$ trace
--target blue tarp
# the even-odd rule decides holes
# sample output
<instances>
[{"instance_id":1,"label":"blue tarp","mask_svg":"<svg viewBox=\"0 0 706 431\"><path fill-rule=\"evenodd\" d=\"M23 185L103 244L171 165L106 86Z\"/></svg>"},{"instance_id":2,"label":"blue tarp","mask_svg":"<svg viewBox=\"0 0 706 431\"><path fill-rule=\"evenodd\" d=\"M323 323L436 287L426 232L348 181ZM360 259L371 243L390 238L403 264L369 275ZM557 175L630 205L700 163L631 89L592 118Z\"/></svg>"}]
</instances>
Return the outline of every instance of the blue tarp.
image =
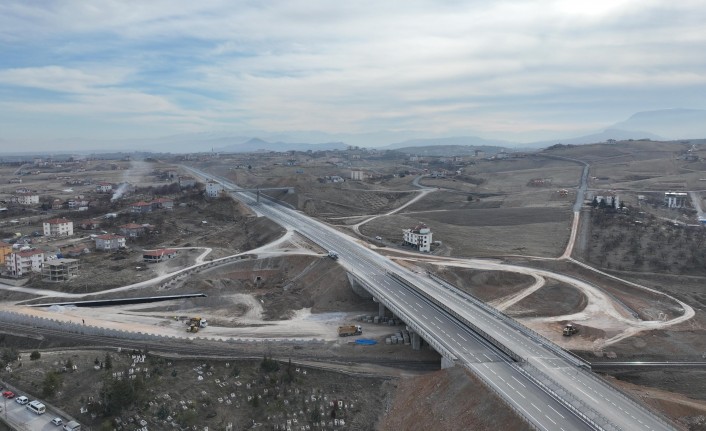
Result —
<instances>
[{"instance_id":1,"label":"blue tarp","mask_svg":"<svg viewBox=\"0 0 706 431\"><path fill-rule=\"evenodd\" d=\"M373 345L377 344L377 340L367 339L361 338L363 339L359 339L355 340L355 343L361 345Z\"/></svg>"}]
</instances>

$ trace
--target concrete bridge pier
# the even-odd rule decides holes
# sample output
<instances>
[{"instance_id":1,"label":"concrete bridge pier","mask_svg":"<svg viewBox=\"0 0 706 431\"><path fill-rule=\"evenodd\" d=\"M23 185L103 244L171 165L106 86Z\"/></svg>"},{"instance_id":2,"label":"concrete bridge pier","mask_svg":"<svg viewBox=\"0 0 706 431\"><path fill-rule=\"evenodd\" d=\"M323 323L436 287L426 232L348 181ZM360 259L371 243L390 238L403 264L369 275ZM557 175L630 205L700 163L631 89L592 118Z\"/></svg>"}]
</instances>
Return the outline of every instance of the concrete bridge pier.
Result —
<instances>
[{"instance_id":1,"label":"concrete bridge pier","mask_svg":"<svg viewBox=\"0 0 706 431\"><path fill-rule=\"evenodd\" d=\"M420 335L415 332L411 332L410 334L412 349L415 350L420 350L421 348L421 339Z\"/></svg>"},{"instance_id":2,"label":"concrete bridge pier","mask_svg":"<svg viewBox=\"0 0 706 431\"><path fill-rule=\"evenodd\" d=\"M382 318L383 316L384 318L386 310L383 303L379 302L379 307L378 316Z\"/></svg>"},{"instance_id":3,"label":"concrete bridge pier","mask_svg":"<svg viewBox=\"0 0 706 431\"><path fill-rule=\"evenodd\" d=\"M452 360L447 359L445 356L442 356L441 359L441 369L444 369L454 367L455 365L454 361Z\"/></svg>"}]
</instances>

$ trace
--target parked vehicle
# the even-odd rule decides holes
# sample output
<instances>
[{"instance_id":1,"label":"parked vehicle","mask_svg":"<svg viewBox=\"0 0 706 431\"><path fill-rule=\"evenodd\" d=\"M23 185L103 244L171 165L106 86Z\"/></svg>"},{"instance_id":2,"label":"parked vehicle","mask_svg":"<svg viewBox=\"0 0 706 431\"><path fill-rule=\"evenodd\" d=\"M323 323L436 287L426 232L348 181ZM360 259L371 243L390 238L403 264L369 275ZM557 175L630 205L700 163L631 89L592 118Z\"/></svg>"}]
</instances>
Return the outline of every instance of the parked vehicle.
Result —
<instances>
[{"instance_id":1,"label":"parked vehicle","mask_svg":"<svg viewBox=\"0 0 706 431\"><path fill-rule=\"evenodd\" d=\"M186 324L188 326L186 331L189 332L198 332L198 330L202 328L206 328L208 325L207 319L199 317L193 317L187 321Z\"/></svg>"},{"instance_id":2,"label":"parked vehicle","mask_svg":"<svg viewBox=\"0 0 706 431\"><path fill-rule=\"evenodd\" d=\"M17 397L15 400L18 404L25 405L29 403L29 399L25 396L19 396L21 397Z\"/></svg>"},{"instance_id":3,"label":"parked vehicle","mask_svg":"<svg viewBox=\"0 0 706 431\"><path fill-rule=\"evenodd\" d=\"M46 412L46 408L44 404L36 400L29 402L29 404L25 407L29 410L38 415L44 414Z\"/></svg>"},{"instance_id":4,"label":"parked vehicle","mask_svg":"<svg viewBox=\"0 0 706 431\"><path fill-rule=\"evenodd\" d=\"M62 418L58 417L57 417L53 419L52 418L51 423L58 426L63 424L63 422Z\"/></svg>"},{"instance_id":5,"label":"parked vehicle","mask_svg":"<svg viewBox=\"0 0 706 431\"><path fill-rule=\"evenodd\" d=\"M2 393L3 397L8 398L6 399L11 399L15 397L15 394L11 391L7 390L9 391L5 391Z\"/></svg>"},{"instance_id":6,"label":"parked vehicle","mask_svg":"<svg viewBox=\"0 0 706 431\"><path fill-rule=\"evenodd\" d=\"M63 430L66 431L79 431L81 430L81 426L78 422L74 421L69 422L63 426Z\"/></svg>"},{"instance_id":7,"label":"parked vehicle","mask_svg":"<svg viewBox=\"0 0 706 431\"><path fill-rule=\"evenodd\" d=\"M362 333L362 327L359 325L347 325L343 326L339 326L338 329L338 335L341 337L357 335L361 335Z\"/></svg>"}]
</instances>

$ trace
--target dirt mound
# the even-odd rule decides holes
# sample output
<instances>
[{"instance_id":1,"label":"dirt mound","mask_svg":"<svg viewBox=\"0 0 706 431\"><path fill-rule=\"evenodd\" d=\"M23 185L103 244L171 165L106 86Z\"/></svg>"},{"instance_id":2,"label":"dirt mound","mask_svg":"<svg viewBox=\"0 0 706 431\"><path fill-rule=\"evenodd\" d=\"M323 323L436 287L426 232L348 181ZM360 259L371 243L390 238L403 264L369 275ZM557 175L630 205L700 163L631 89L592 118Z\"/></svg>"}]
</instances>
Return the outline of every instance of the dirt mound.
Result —
<instances>
[{"instance_id":1,"label":"dirt mound","mask_svg":"<svg viewBox=\"0 0 706 431\"><path fill-rule=\"evenodd\" d=\"M391 408L379 426L379 430L392 430L433 429L438 431L467 429L472 430L523 430L528 428L526 423L507 408L501 408L504 404L500 399L490 392L473 376L461 368L455 367L430 374L401 380Z\"/></svg>"},{"instance_id":2,"label":"dirt mound","mask_svg":"<svg viewBox=\"0 0 706 431\"><path fill-rule=\"evenodd\" d=\"M351 288L345 271L335 262L327 258L312 256L281 256L240 262L209 271L195 277L191 284L201 291L209 295L209 299L240 294L249 294L262 303L262 317L266 320L279 320L291 318L294 311L309 307L313 313L333 311L352 311L377 310L376 304L355 294Z\"/></svg>"}]
</instances>

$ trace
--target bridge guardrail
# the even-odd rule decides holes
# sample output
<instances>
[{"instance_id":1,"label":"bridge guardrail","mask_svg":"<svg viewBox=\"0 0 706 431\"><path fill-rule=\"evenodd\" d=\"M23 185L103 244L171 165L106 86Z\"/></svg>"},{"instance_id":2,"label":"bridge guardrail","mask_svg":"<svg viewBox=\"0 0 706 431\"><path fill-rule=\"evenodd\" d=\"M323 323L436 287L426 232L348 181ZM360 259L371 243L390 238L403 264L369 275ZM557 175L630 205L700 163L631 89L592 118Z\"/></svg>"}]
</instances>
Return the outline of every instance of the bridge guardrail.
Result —
<instances>
[{"instance_id":1,"label":"bridge guardrail","mask_svg":"<svg viewBox=\"0 0 706 431\"><path fill-rule=\"evenodd\" d=\"M597 430L614 431L622 430L616 425L574 396L569 391L564 391L560 385L528 362L519 365L514 363L515 368L527 378L570 410L572 413ZM590 412L594 417L603 419L600 422L588 416L585 412ZM563 391L565 395L558 393L556 387ZM542 375L542 379L536 377ZM573 402L571 402L566 398L570 398ZM573 404L579 404L579 407ZM529 368L531 372L526 369Z\"/></svg>"},{"instance_id":2,"label":"bridge guardrail","mask_svg":"<svg viewBox=\"0 0 706 431\"><path fill-rule=\"evenodd\" d=\"M424 291L419 289L403 277L395 273L389 272L387 273L396 280L414 291L419 293L431 302L450 314L457 319L467 325L498 349L517 362L523 361L523 358L518 355L502 343L470 321L453 310L449 309L446 305Z\"/></svg>"},{"instance_id":3,"label":"bridge guardrail","mask_svg":"<svg viewBox=\"0 0 706 431\"><path fill-rule=\"evenodd\" d=\"M590 363L557 345L540 334L521 324L511 317L492 307L486 304L471 294L460 290L444 279L434 274L427 274L434 280L460 293L462 296L466 296L477 305L497 317L503 319L514 328L532 337L541 342L544 346L578 366L587 370L588 372L583 374L591 378L595 383L605 387L610 387L624 399L634 406L662 421L664 426L671 427L669 419L658 412L653 412L642 405L631 396L619 388L610 385L592 373ZM533 368L537 368L529 364L527 364Z\"/></svg>"},{"instance_id":4,"label":"bridge guardrail","mask_svg":"<svg viewBox=\"0 0 706 431\"><path fill-rule=\"evenodd\" d=\"M463 298L466 298L485 311L496 317L505 321L515 329L535 339L558 355L570 361L575 365L583 368L590 369L590 363L589 363L576 355L564 349L535 331L521 324L513 318L489 305L473 295L467 292L462 291L452 284L441 277L428 272L430 278Z\"/></svg>"},{"instance_id":5,"label":"bridge guardrail","mask_svg":"<svg viewBox=\"0 0 706 431\"><path fill-rule=\"evenodd\" d=\"M534 424L531 417L515 406L512 400L507 399L506 395L501 391L497 389L488 381L480 374L474 371L468 364L464 364L464 367L476 376L477 376L481 383L493 393L501 399L505 401L505 405L509 406L510 409L524 420L531 429L536 431L540 431L540 428Z\"/></svg>"},{"instance_id":6,"label":"bridge guardrail","mask_svg":"<svg viewBox=\"0 0 706 431\"><path fill-rule=\"evenodd\" d=\"M421 336L439 353L446 357L453 362L457 362L457 357L449 350L434 340L432 336L424 329L417 325L411 317L405 312L395 305L394 301L390 299L387 295L376 288L369 283L356 277L357 281L365 286L370 292L396 315L404 320L406 324Z\"/></svg>"}]
</instances>

